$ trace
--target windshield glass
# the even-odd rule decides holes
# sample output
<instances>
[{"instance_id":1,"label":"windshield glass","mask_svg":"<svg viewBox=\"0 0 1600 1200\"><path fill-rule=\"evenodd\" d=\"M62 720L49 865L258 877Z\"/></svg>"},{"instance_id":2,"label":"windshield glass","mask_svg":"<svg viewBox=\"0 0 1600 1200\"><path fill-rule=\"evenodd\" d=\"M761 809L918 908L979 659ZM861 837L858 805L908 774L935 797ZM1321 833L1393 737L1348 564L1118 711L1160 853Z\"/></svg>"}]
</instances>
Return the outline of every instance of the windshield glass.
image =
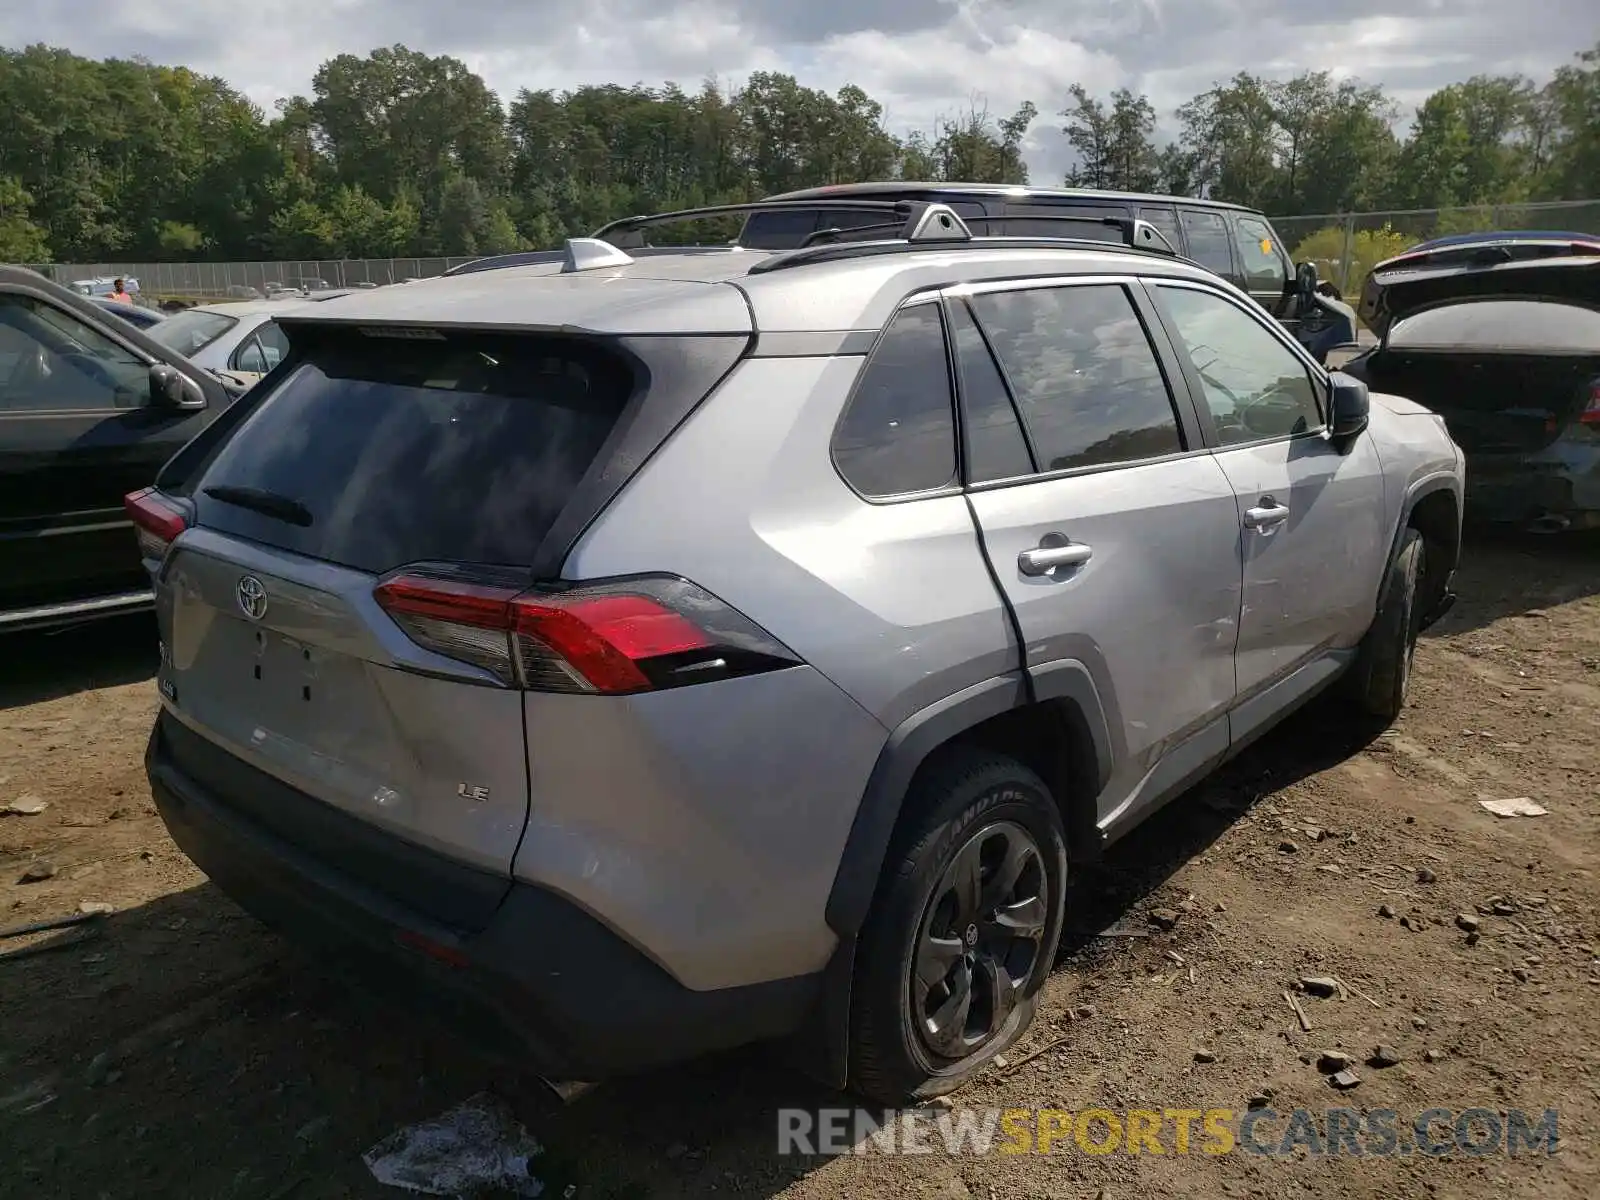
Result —
<instances>
[{"instance_id":1,"label":"windshield glass","mask_svg":"<svg viewBox=\"0 0 1600 1200\"><path fill-rule=\"evenodd\" d=\"M237 318L213 312L193 309L177 313L150 329L149 336L161 344L185 356L191 356L216 340L237 323Z\"/></svg>"}]
</instances>

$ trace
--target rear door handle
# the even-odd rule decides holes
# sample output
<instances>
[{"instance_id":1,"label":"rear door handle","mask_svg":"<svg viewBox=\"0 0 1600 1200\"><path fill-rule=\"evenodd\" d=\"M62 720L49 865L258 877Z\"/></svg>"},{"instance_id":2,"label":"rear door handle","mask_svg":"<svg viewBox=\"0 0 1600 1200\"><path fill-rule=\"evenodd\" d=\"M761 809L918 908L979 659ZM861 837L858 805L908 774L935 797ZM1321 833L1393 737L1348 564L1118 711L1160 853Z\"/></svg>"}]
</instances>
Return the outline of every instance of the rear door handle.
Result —
<instances>
[{"instance_id":1,"label":"rear door handle","mask_svg":"<svg viewBox=\"0 0 1600 1200\"><path fill-rule=\"evenodd\" d=\"M1257 529L1267 528L1280 524L1290 516L1291 510L1286 506L1280 504L1271 496L1263 496L1256 507L1248 508L1243 515L1243 523L1246 528Z\"/></svg>"},{"instance_id":2,"label":"rear door handle","mask_svg":"<svg viewBox=\"0 0 1600 1200\"><path fill-rule=\"evenodd\" d=\"M1018 569L1025 576L1036 577L1045 575L1057 568L1078 566L1088 562L1092 556L1092 548L1084 544L1066 542L1062 535L1048 535L1038 547L1021 551L1018 556Z\"/></svg>"}]
</instances>

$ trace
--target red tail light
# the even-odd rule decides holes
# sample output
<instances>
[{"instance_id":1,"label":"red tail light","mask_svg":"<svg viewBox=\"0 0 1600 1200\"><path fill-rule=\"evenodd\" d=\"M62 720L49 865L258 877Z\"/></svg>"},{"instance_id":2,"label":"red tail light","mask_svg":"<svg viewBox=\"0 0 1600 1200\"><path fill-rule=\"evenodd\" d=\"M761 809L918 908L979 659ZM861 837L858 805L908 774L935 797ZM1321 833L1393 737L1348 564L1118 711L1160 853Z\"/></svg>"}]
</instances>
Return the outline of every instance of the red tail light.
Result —
<instances>
[{"instance_id":1,"label":"red tail light","mask_svg":"<svg viewBox=\"0 0 1600 1200\"><path fill-rule=\"evenodd\" d=\"M538 691L617 694L679 686L792 666L798 661L789 650L745 617L692 583L672 577L647 577L604 583L561 592L519 589L404 572L380 582L374 598L413 642L442 655L482 667L506 684Z\"/></svg>"},{"instance_id":2,"label":"red tail light","mask_svg":"<svg viewBox=\"0 0 1600 1200\"><path fill-rule=\"evenodd\" d=\"M187 527L187 521L182 511L155 488L148 488L128 494L124 500L125 510L135 526L142 557L157 559L164 558L171 544Z\"/></svg>"},{"instance_id":3,"label":"red tail light","mask_svg":"<svg viewBox=\"0 0 1600 1200\"><path fill-rule=\"evenodd\" d=\"M1600 380L1591 381L1586 407L1579 416L1580 423L1593 427L1600 427Z\"/></svg>"}]
</instances>

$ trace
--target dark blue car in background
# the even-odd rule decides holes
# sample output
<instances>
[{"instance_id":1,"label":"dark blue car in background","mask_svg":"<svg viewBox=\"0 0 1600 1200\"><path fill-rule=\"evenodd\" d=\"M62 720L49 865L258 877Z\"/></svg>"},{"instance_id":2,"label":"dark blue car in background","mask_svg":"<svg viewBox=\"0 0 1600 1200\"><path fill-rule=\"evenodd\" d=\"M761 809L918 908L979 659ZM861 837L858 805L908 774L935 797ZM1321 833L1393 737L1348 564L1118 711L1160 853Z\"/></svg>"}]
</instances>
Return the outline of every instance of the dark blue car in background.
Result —
<instances>
[{"instance_id":1,"label":"dark blue car in background","mask_svg":"<svg viewBox=\"0 0 1600 1200\"><path fill-rule=\"evenodd\" d=\"M1378 391L1407 397L1440 413L1467 457L1467 515L1548 533L1600 528L1600 235L1541 231L1502 231L1450 236L1423 243L1373 268L1362 293L1360 317L1380 339L1378 346L1339 366Z\"/></svg>"}]
</instances>

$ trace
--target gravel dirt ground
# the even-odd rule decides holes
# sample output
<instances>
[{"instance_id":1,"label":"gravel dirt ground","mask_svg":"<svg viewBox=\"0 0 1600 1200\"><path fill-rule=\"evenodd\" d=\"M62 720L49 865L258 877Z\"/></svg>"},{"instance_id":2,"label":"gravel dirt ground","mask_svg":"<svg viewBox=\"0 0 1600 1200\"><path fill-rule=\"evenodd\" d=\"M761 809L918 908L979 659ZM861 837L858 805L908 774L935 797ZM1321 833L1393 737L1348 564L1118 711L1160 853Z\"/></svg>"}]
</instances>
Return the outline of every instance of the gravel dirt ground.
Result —
<instances>
[{"instance_id":1,"label":"gravel dirt ground","mask_svg":"<svg viewBox=\"0 0 1600 1200\"><path fill-rule=\"evenodd\" d=\"M26 811L0 817L0 926L71 914L86 903L115 906L81 943L0 962L0 1196L266 1198L277 1200L398 1195L372 1181L360 1154L385 1136L486 1089L503 1097L547 1150L535 1165L549 1196L972 1197L1593 1197L1600 1194L1600 875L1600 541L1473 542L1458 586L1462 602L1421 645L1411 706L1394 730L1365 745L1352 741L1327 703L1304 712L1074 879L1071 922L1080 931L1119 927L1148 936L1070 936L1026 1043L953 1101L971 1109L1244 1109L1252 1096L1269 1095L1272 1109L1396 1109L1403 1129L1426 1108L1560 1111L1557 1153L1343 1158L1177 1155L1170 1126L1161 1153L1086 1155L1068 1139L1051 1155L778 1157L776 1109L845 1105L759 1049L598 1088L568 1106L379 999L337 985L220 895L171 845L151 805L140 760L155 706L153 624L142 619L0 644L0 802ZM1346 1000L1296 994L1312 1030L1305 1032L1284 993L1304 976L1335 976L1350 988ZM1338 1093L1315 1062L1325 1049L1351 1055L1360 1085ZM1477 801L1530 796L1548 815L1498 820ZM1398 1065L1367 1064L1379 1043L1398 1051ZM72 935L0 940L0 952ZM1282 1138L1288 1116L1256 1137Z\"/></svg>"}]
</instances>

